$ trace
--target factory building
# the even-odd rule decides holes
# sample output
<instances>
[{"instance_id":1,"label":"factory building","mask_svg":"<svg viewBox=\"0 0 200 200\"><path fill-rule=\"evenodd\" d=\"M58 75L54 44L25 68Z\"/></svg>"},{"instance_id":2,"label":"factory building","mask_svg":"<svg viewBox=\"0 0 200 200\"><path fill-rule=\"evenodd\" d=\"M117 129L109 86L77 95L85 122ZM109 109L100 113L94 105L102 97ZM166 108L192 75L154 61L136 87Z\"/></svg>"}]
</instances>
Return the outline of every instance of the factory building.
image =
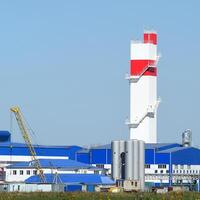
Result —
<instances>
[{"instance_id":1,"label":"factory building","mask_svg":"<svg viewBox=\"0 0 200 200\"><path fill-rule=\"evenodd\" d=\"M11 134L7 131L0 131L0 167L17 162L27 161L31 161L30 151L27 147L27 145L23 143L19 143L11 142ZM34 145L35 150L37 155L37 158L42 159L70 159L74 160L75 158L75 152L82 149L83 148L75 145L69 146L58 146L38 145Z\"/></svg>"},{"instance_id":2,"label":"factory building","mask_svg":"<svg viewBox=\"0 0 200 200\"><path fill-rule=\"evenodd\" d=\"M191 184L197 180L198 181L200 174L200 149L190 146L185 146L184 144L172 143L150 143L145 145L145 181L146 185L156 186L166 184L164 185L181 184ZM76 153L77 160L83 162L104 168L105 165L109 170L110 173L111 165L111 160L106 159L112 157L111 152L111 145L109 144L103 146L95 147L83 152L81 151ZM93 163L95 159L96 163ZM95 148L95 153L93 152Z\"/></svg>"},{"instance_id":3,"label":"factory building","mask_svg":"<svg viewBox=\"0 0 200 200\"><path fill-rule=\"evenodd\" d=\"M83 163L68 159L39 159L44 174L105 174L105 169L95 167L89 164ZM37 170L35 168L35 163L34 161L30 161L28 162L19 162L15 164L10 165L5 168L5 182L23 182L28 178L37 174Z\"/></svg>"}]
</instances>

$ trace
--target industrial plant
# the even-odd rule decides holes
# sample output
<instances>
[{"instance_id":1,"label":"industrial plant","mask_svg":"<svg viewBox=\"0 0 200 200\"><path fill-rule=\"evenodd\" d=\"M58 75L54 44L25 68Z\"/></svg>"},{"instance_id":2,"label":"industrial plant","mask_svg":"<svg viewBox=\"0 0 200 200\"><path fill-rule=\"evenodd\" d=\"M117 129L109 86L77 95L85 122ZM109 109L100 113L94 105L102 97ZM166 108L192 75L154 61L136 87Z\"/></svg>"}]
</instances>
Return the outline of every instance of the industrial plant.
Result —
<instances>
[{"instance_id":1,"label":"industrial plant","mask_svg":"<svg viewBox=\"0 0 200 200\"><path fill-rule=\"evenodd\" d=\"M116 138L104 145L94 146L87 148L80 146L55 146L39 145L33 144L30 134L30 130L21 110L17 105L9 109L15 117L24 140L24 143L16 143L11 140L12 134L8 131L0 131L0 191L11 192L17 191L21 192L42 191L82 191L93 192L108 191L112 192L121 191L127 192L134 191L149 191L164 188L168 191L178 189L200 191L200 149L192 146L192 131L188 129L184 131L180 137L180 143L158 143L157 138L157 112L161 99L157 97L157 65L160 56L157 51L157 33L154 31L145 31L143 37L143 41L131 41L130 48L130 74L125 75L130 87L130 119L125 121L129 129L129 140L120 140Z\"/></svg>"}]
</instances>

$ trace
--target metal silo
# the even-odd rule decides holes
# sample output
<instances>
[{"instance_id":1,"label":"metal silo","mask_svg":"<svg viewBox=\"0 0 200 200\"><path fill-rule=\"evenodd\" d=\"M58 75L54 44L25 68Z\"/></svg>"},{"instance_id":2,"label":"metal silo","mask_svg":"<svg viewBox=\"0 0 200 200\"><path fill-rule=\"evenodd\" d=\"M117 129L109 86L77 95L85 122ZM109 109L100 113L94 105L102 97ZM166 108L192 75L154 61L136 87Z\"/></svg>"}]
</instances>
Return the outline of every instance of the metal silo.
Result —
<instances>
[{"instance_id":1,"label":"metal silo","mask_svg":"<svg viewBox=\"0 0 200 200\"><path fill-rule=\"evenodd\" d=\"M192 140L192 131L189 129L185 130L182 134L182 144L184 147L191 146Z\"/></svg>"},{"instance_id":2,"label":"metal silo","mask_svg":"<svg viewBox=\"0 0 200 200\"><path fill-rule=\"evenodd\" d=\"M142 140L138 141L139 143L139 151L138 149L139 155L139 165L138 163L139 169L139 175L140 187L143 192L145 185L145 167L144 169L145 161L145 145L144 141L140 141Z\"/></svg>"},{"instance_id":3,"label":"metal silo","mask_svg":"<svg viewBox=\"0 0 200 200\"><path fill-rule=\"evenodd\" d=\"M112 167L111 169L112 177L114 180L119 179L120 175L120 164L119 149L120 151L119 145L119 141L113 141L111 142L112 154L112 164L111 168Z\"/></svg>"},{"instance_id":4,"label":"metal silo","mask_svg":"<svg viewBox=\"0 0 200 200\"><path fill-rule=\"evenodd\" d=\"M137 140L133 140L132 146L133 145L132 151L133 161L133 180L138 180L139 178L139 167L140 169L139 162L139 141Z\"/></svg>"},{"instance_id":5,"label":"metal silo","mask_svg":"<svg viewBox=\"0 0 200 200\"><path fill-rule=\"evenodd\" d=\"M112 151L112 178L115 180L123 178L125 162L125 159L123 159L123 153L125 149L125 142L121 140L119 141L112 141L111 145Z\"/></svg>"},{"instance_id":6,"label":"metal silo","mask_svg":"<svg viewBox=\"0 0 200 200\"><path fill-rule=\"evenodd\" d=\"M131 140L129 140L125 142L125 179L128 180L133 180L133 141Z\"/></svg>"}]
</instances>

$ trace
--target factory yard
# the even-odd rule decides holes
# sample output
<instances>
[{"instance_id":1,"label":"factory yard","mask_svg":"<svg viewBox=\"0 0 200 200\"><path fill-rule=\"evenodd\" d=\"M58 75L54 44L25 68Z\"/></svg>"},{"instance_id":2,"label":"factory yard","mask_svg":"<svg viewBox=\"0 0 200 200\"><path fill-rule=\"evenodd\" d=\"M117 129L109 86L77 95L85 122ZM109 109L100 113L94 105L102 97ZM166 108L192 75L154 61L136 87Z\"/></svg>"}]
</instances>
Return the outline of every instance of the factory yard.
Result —
<instances>
[{"instance_id":1,"label":"factory yard","mask_svg":"<svg viewBox=\"0 0 200 200\"><path fill-rule=\"evenodd\" d=\"M39 192L36 192L32 193L0 193L0 200L23 200L27 199L34 200L76 200L74 199L81 200L109 200L134 199L147 200L145 199L151 200L149 199L161 200L159 199L166 200L189 200L196 199L194 200L200 199L200 194L195 192L180 192L174 193L176 192L171 192L164 194L144 193L119 193L115 194L111 193L79 193L81 192L75 193L49 193Z\"/></svg>"}]
</instances>

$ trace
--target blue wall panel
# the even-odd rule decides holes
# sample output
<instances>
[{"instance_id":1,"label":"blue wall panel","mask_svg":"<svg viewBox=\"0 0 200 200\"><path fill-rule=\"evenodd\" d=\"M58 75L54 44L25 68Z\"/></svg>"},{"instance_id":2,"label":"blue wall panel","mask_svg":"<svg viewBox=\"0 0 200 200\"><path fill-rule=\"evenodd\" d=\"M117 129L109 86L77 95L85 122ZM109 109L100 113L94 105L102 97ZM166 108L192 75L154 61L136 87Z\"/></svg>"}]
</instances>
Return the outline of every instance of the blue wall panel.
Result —
<instances>
[{"instance_id":1,"label":"blue wall panel","mask_svg":"<svg viewBox=\"0 0 200 200\"><path fill-rule=\"evenodd\" d=\"M145 164L154 164L154 149L146 149L145 152Z\"/></svg>"},{"instance_id":2,"label":"blue wall panel","mask_svg":"<svg viewBox=\"0 0 200 200\"><path fill-rule=\"evenodd\" d=\"M64 191L69 192L76 192L74 191L78 192L76 191L82 191L82 185L67 185L66 187L65 185Z\"/></svg>"},{"instance_id":3,"label":"blue wall panel","mask_svg":"<svg viewBox=\"0 0 200 200\"><path fill-rule=\"evenodd\" d=\"M90 164L90 153L77 153L76 158L77 161L85 163Z\"/></svg>"},{"instance_id":4,"label":"blue wall panel","mask_svg":"<svg viewBox=\"0 0 200 200\"><path fill-rule=\"evenodd\" d=\"M180 151L172 152L172 157L171 155L172 163L175 164L179 164L184 165L182 164L193 165L200 165L200 150L192 147L190 148L183 149Z\"/></svg>"},{"instance_id":5,"label":"blue wall panel","mask_svg":"<svg viewBox=\"0 0 200 200\"><path fill-rule=\"evenodd\" d=\"M169 164L170 162L170 154L168 153L156 153L155 156L155 164Z\"/></svg>"},{"instance_id":6,"label":"blue wall panel","mask_svg":"<svg viewBox=\"0 0 200 200\"><path fill-rule=\"evenodd\" d=\"M91 149L91 163L94 164L106 164L106 149Z\"/></svg>"},{"instance_id":7,"label":"blue wall panel","mask_svg":"<svg viewBox=\"0 0 200 200\"><path fill-rule=\"evenodd\" d=\"M111 149L107 149L107 164L111 164L112 160L112 153Z\"/></svg>"}]
</instances>

